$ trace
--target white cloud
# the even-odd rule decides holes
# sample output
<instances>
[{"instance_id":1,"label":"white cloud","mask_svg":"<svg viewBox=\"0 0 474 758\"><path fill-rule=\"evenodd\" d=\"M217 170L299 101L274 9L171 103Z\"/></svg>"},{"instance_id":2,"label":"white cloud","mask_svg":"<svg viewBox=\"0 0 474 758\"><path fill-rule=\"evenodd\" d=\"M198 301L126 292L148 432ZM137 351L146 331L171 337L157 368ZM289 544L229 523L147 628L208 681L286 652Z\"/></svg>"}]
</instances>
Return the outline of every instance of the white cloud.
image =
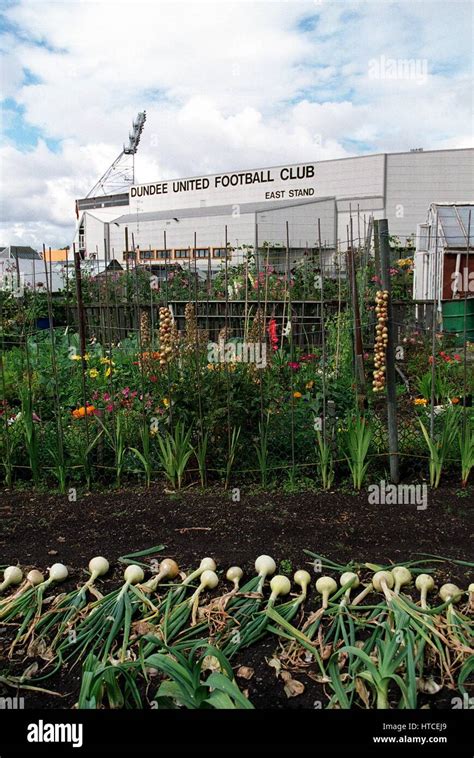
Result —
<instances>
[{"instance_id":1,"label":"white cloud","mask_svg":"<svg viewBox=\"0 0 474 758\"><path fill-rule=\"evenodd\" d=\"M60 140L56 153L42 140L27 152L15 136L1 149L2 177L5 187L2 215L4 222L2 241L14 243L24 239L54 245L69 242L74 224L74 198L86 194L118 153L137 110L147 109L148 118L137 158L137 178L141 181L283 162L344 157L354 144L368 145L371 151L464 146L470 142L470 95L468 80L472 44L469 34L470 3L410 2L298 2L129 2L125 0L71 1L66 3L22 0L4 12L17 31L3 35L5 93L24 109L25 123L40 130L45 139ZM427 61L429 76L424 84L403 80L374 80L369 77L369 61L380 56L402 58L421 57ZM3 112L5 127L13 122L15 111ZM27 69L37 83L25 83L22 69Z\"/></svg>"}]
</instances>

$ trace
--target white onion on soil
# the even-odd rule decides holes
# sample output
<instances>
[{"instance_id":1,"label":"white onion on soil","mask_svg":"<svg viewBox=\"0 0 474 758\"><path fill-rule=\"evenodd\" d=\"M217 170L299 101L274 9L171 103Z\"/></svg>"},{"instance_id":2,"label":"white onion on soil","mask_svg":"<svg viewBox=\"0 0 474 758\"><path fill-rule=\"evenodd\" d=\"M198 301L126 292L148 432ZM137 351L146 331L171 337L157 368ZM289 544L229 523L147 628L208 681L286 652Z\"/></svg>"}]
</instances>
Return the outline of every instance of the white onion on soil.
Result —
<instances>
[{"instance_id":1,"label":"white onion on soil","mask_svg":"<svg viewBox=\"0 0 474 758\"><path fill-rule=\"evenodd\" d=\"M462 590L458 586L451 583L446 583L440 588L439 595L444 602L448 602L453 603L458 601L462 595Z\"/></svg>"},{"instance_id":2,"label":"white onion on soil","mask_svg":"<svg viewBox=\"0 0 474 758\"><path fill-rule=\"evenodd\" d=\"M432 576L425 574L421 574L416 577L415 584L416 588L420 591L420 602L422 609L427 609L427 593L433 590L435 585Z\"/></svg>"},{"instance_id":3,"label":"white onion on soil","mask_svg":"<svg viewBox=\"0 0 474 758\"><path fill-rule=\"evenodd\" d=\"M89 585L90 584L94 583L95 579L106 574L109 570L110 566L108 560L101 556L96 556L90 560L88 565L89 571L91 575L88 581Z\"/></svg>"},{"instance_id":4,"label":"white onion on soil","mask_svg":"<svg viewBox=\"0 0 474 758\"><path fill-rule=\"evenodd\" d=\"M392 598L390 591L394 585L394 578L391 572L382 570L375 573L372 578L373 587L377 592L383 591L384 595L389 602Z\"/></svg>"},{"instance_id":5,"label":"white onion on soil","mask_svg":"<svg viewBox=\"0 0 474 758\"><path fill-rule=\"evenodd\" d=\"M21 582L23 577L23 573L21 569L17 566L8 566L4 571L4 581L0 585L0 592L12 585L17 585Z\"/></svg>"},{"instance_id":6,"label":"white onion on soil","mask_svg":"<svg viewBox=\"0 0 474 758\"><path fill-rule=\"evenodd\" d=\"M348 600L350 596L351 590L356 588L359 586L360 582L358 575L353 572L349 571L343 573L340 577L340 584L342 588L350 582L351 582L350 586L345 590L344 597L341 603Z\"/></svg>"},{"instance_id":7,"label":"white onion on soil","mask_svg":"<svg viewBox=\"0 0 474 758\"><path fill-rule=\"evenodd\" d=\"M276 564L273 558L267 555L260 555L255 562L255 569L257 573L260 578L256 591L261 594L263 585L267 576L275 573L276 569Z\"/></svg>"},{"instance_id":8,"label":"white onion on soil","mask_svg":"<svg viewBox=\"0 0 474 758\"><path fill-rule=\"evenodd\" d=\"M311 581L311 576L308 571L304 570L297 570L294 575L293 579L295 583L302 588L300 599L302 601L306 598L307 592L308 587Z\"/></svg>"},{"instance_id":9,"label":"white onion on soil","mask_svg":"<svg viewBox=\"0 0 474 758\"><path fill-rule=\"evenodd\" d=\"M226 579L234 584L234 590L238 590L240 581L243 575L243 570L238 566L232 566L227 570L226 575Z\"/></svg>"},{"instance_id":10,"label":"white onion on soil","mask_svg":"<svg viewBox=\"0 0 474 758\"><path fill-rule=\"evenodd\" d=\"M36 569L32 569L27 575L26 579L32 586L36 586L43 583L45 581L44 576L40 571Z\"/></svg>"},{"instance_id":11,"label":"white onion on soil","mask_svg":"<svg viewBox=\"0 0 474 758\"><path fill-rule=\"evenodd\" d=\"M290 592L291 588L291 583L287 576L280 575L276 575L271 579L270 583L271 593L269 601L269 605L273 605L279 595L286 595Z\"/></svg>"},{"instance_id":12,"label":"white onion on soil","mask_svg":"<svg viewBox=\"0 0 474 758\"><path fill-rule=\"evenodd\" d=\"M48 580L56 582L61 582L66 580L68 576L68 571L67 567L63 564L59 563L54 563L49 569L49 576Z\"/></svg>"},{"instance_id":13,"label":"white onion on soil","mask_svg":"<svg viewBox=\"0 0 474 758\"><path fill-rule=\"evenodd\" d=\"M391 571L394 578L394 591L396 595L398 595L402 586L409 584L412 580L412 575L410 571L405 567L401 566L395 566Z\"/></svg>"},{"instance_id":14,"label":"white onion on soil","mask_svg":"<svg viewBox=\"0 0 474 758\"><path fill-rule=\"evenodd\" d=\"M124 577L126 584L137 584L143 581L144 577L143 569L139 565L131 564L125 569L124 573Z\"/></svg>"},{"instance_id":15,"label":"white onion on soil","mask_svg":"<svg viewBox=\"0 0 474 758\"><path fill-rule=\"evenodd\" d=\"M325 609L328 605L329 595L334 593L337 589L337 584L335 580L331 577L327 576L322 576L317 580L316 585L316 589L322 596L322 607Z\"/></svg>"},{"instance_id":16,"label":"white onion on soil","mask_svg":"<svg viewBox=\"0 0 474 758\"><path fill-rule=\"evenodd\" d=\"M194 624L200 595L205 589L214 589L217 585L219 580L217 574L213 570L207 569L202 572L199 585L189 600L189 603L192 607L192 616L193 622Z\"/></svg>"},{"instance_id":17,"label":"white onion on soil","mask_svg":"<svg viewBox=\"0 0 474 758\"><path fill-rule=\"evenodd\" d=\"M216 570L216 565L214 560L210 557L206 557L201 560L200 566L183 580L182 584L186 585L190 583L195 579L201 576L203 572L207 570L214 571Z\"/></svg>"}]
</instances>

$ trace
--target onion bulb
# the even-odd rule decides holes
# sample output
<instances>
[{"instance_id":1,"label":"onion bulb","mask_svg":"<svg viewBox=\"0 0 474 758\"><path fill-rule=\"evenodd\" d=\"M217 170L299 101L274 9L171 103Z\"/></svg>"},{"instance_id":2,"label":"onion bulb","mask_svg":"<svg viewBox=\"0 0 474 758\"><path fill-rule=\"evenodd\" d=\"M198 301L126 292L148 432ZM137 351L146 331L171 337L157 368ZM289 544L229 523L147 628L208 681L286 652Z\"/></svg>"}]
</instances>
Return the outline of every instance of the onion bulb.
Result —
<instances>
[{"instance_id":1,"label":"onion bulb","mask_svg":"<svg viewBox=\"0 0 474 758\"><path fill-rule=\"evenodd\" d=\"M341 587L345 587L348 583L349 585L345 591L343 601L342 599L341 603L348 601L350 596L351 590L356 588L359 586L360 582L358 575L353 572L349 571L343 573L340 577L340 583Z\"/></svg>"},{"instance_id":2,"label":"onion bulb","mask_svg":"<svg viewBox=\"0 0 474 758\"><path fill-rule=\"evenodd\" d=\"M299 599L301 603L306 597L307 593L307 589L311 581L311 576L308 571L304 570L297 570L294 575L293 579L295 583L303 589Z\"/></svg>"},{"instance_id":3,"label":"onion bulb","mask_svg":"<svg viewBox=\"0 0 474 758\"><path fill-rule=\"evenodd\" d=\"M124 577L126 585L133 584L137 584L143 581L144 577L143 569L139 565L131 564L125 569L124 573Z\"/></svg>"},{"instance_id":4,"label":"onion bulb","mask_svg":"<svg viewBox=\"0 0 474 758\"><path fill-rule=\"evenodd\" d=\"M232 566L227 570L226 575L226 580L233 582L235 591L239 590L239 583L243 575L243 572L241 568L237 566Z\"/></svg>"},{"instance_id":5,"label":"onion bulb","mask_svg":"<svg viewBox=\"0 0 474 758\"><path fill-rule=\"evenodd\" d=\"M66 580L68 576L68 571L67 567L63 564L59 563L54 563L49 569L49 576L47 581L57 582L61 582Z\"/></svg>"},{"instance_id":6,"label":"onion bulb","mask_svg":"<svg viewBox=\"0 0 474 758\"><path fill-rule=\"evenodd\" d=\"M267 576L275 573L276 569L276 564L273 558L267 555L260 555L255 562L255 569L260 579L256 591L261 594L263 585Z\"/></svg>"},{"instance_id":7,"label":"onion bulb","mask_svg":"<svg viewBox=\"0 0 474 758\"><path fill-rule=\"evenodd\" d=\"M32 586L36 586L44 582L44 576L38 569L32 569L27 575L26 579Z\"/></svg>"},{"instance_id":8,"label":"onion bulb","mask_svg":"<svg viewBox=\"0 0 474 758\"><path fill-rule=\"evenodd\" d=\"M460 598L462 594L462 590L458 586L451 583L446 583L440 588L439 595L444 602L452 603L457 602Z\"/></svg>"},{"instance_id":9,"label":"onion bulb","mask_svg":"<svg viewBox=\"0 0 474 758\"><path fill-rule=\"evenodd\" d=\"M213 570L207 569L202 572L202 573L199 585L189 600L189 603L192 607L192 623L195 624L196 620L196 614L200 595L204 589L214 589L217 585L219 580L217 575Z\"/></svg>"},{"instance_id":10,"label":"onion bulb","mask_svg":"<svg viewBox=\"0 0 474 758\"><path fill-rule=\"evenodd\" d=\"M373 575L372 580L373 586L375 590L379 592L382 590L388 602L390 602L392 598L390 591L394 584L394 578L391 572L387 571L378 571Z\"/></svg>"},{"instance_id":11,"label":"onion bulb","mask_svg":"<svg viewBox=\"0 0 474 758\"><path fill-rule=\"evenodd\" d=\"M88 566L91 575L89 581L88 579L88 584L93 584L98 577L106 574L109 570L110 566L108 561L104 557L98 556L91 559Z\"/></svg>"},{"instance_id":12,"label":"onion bulb","mask_svg":"<svg viewBox=\"0 0 474 758\"><path fill-rule=\"evenodd\" d=\"M195 579L201 576L204 571L216 571L216 566L215 562L211 557L206 557L202 559L199 567L185 578L182 584L186 585L190 583Z\"/></svg>"},{"instance_id":13,"label":"onion bulb","mask_svg":"<svg viewBox=\"0 0 474 758\"><path fill-rule=\"evenodd\" d=\"M322 576L317 580L316 585L316 589L322 596L323 601L322 606L325 610L328 606L329 595L334 593L337 589L337 584L335 580L331 577L327 576Z\"/></svg>"},{"instance_id":14,"label":"onion bulb","mask_svg":"<svg viewBox=\"0 0 474 758\"><path fill-rule=\"evenodd\" d=\"M154 591L161 580L165 578L170 579L174 579L179 573L179 565L172 559L164 559L160 562L158 573L144 585L148 590Z\"/></svg>"},{"instance_id":15,"label":"onion bulb","mask_svg":"<svg viewBox=\"0 0 474 758\"><path fill-rule=\"evenodd\" d=\"M0 585L0 592L12 585L16 585L21 583L23 577L23 573L21 569L17 566L8 566L4 571L4 581Z\"/></svg>"},{"instance_id":16,"label":"onion bulb","mask_svg":"<svg viewBox=\"0 0 474 758\"><path fill-rule=\"evenodd\" d=\"M395 595L398 595L402 586L409 584L412 580L412 575L410 571L405 567L401 566L395 566L391 571L395 583L394 588Z\"/></svg>"},{"instance_id":17,"label":"onion bulb","mask_svg":"<svg viewBox=\"0 0 474 758\"><path fill-rule=\"evenodd\" d=\"M421 574L417 576L415 581L415 585L418 590L420 590L420 601L422 610L427 608L427 593L433 590L435 585L432 576L425 574Z\"/></svg>"},{"instance_id":18,"label":"onion bulb","mask_svg":"<svg viewBox=\"0 0 474 758\"><path fill-rule=\"evenodd\" d=\"M286 595L290 592L291 588L291 584L289 579L285 576L281 575L277 575L272 578L270 582L271 594L269 600L269 605L273 605L279 595Z\"/></svg>"}]
</instances>

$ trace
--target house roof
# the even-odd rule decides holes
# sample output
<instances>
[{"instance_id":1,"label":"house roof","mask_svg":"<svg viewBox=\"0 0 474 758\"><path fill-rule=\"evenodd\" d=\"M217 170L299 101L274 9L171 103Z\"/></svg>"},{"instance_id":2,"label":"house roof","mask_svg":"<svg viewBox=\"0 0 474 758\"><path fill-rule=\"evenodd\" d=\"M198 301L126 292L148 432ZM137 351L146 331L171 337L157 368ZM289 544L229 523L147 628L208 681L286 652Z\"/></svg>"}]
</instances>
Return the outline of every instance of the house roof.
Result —
<instances>
[{"instance_id":1,"label":"house roof","mask_svg":"<svg viewBox=\"0 0 474 758\"><path fill-rule=\"evenodd\" d=\"M12 257L16 259L25 260L41 260L39 253L29 246L6 246L1 252L4 254L8 253Z\"/></svg>"}]
</instances>

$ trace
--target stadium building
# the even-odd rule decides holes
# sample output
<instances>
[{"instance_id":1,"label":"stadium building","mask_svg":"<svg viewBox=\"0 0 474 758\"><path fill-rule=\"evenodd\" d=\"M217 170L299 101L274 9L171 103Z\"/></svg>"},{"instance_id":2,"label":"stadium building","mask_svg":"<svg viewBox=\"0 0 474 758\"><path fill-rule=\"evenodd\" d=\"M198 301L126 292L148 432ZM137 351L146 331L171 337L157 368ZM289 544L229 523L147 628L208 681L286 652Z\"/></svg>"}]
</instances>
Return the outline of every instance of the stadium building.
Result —
<instances>
[{"instance_id":1,"label":"stadium building","mask_svg":"<svg viewBox=\"0 0 474 758\"><path fill-rule=\"evenodd\" d=\"M365 238L369 217L388 219L390 233L404 240L417 234L417 225L425 221L428 209L434 203L461 203L474 200L474 149L461 149L425 151L418 149L409 152L389 153L264 168L256 168L142 184L131 184L126 192L104 194L104 189L76 202L77 228L74 242L84 258L115 259L121 263L129 257L145 264L187 265L216 270L227 255L232 264L240 262L247 246L271 249L271 263L276 264L284 258L281 248L290 248L293 261L304 252L317 248L319 235L328 255L337 248L344 249L350 239L350 227L354 244Z\"/></svg>"}]
</instances>

